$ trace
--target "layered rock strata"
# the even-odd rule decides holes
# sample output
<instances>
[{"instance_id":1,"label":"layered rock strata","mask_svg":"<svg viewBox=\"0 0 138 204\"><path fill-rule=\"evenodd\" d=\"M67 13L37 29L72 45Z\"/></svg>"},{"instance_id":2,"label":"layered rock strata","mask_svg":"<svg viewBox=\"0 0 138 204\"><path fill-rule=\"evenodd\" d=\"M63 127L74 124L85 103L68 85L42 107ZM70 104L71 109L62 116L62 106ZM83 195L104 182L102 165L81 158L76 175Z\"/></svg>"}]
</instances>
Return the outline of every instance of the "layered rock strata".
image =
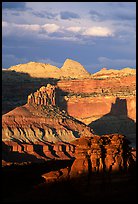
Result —
<instances>
[{"instance_id":1,"label":"layered rock strata","mask_svg":"<svg viewBox=\"0 0 138 204\"><path fill-rule=\"evenodd\" d=\"M83 134L90 135L92 134L91 128L87 126L83 123L77 120L70 116L65 112L60 111L57 107L32 104L26 104L25 106L19 107L8 113L2 116L2 137L3 141L11 140L16 141L28 143L34 143L38 141L42 141L43 142L47 141L52 142L63 141L68 142L83 135Z\"/></svg>"},{"instance_id":2,"label":"layered rock strata","mask_svg":"<svg viewBox=\"0 0 138 204\"><path fill-rule=\"evenodd\" d=\"M57 107L55 105L55 93L56 87L47 83L47 87L43 86L33 94L31 93L28 97L27 103L23 106L16 108L12 111L2 116L2 138L3 144L9 147L8 155L11 154L16 156L20 153L20 158L25 156L23 154L30 154L22 160L26 161L34 161L36 156L37 160L53 159L57 158L64 159L69 159L74 155L67 153L73 148L69 146L64 144L71 141L84 135L90 136L94 134L93 133L90 127L70 116L64 111L62 111ZM57 142L61 142L61 144L52 145ZM18 163L18 158L14 160ZM32 155L31 160L29 156ZM17 155L14 155L16 151ZM12 155L11 158L15 158ZM8 156L7 160L8 162Z\"/></svg>"},{"instance_id":3,"label":"layered rock strata","mask_svg":"<svg viewBox=\"0 0 138 204\"><path fill-rule=\"evenodd\" d=\"M74 159L75 145L69 143L61 142L54 143L46 142L45 143L41 142L37 142L33 144L23 143L19 143L12 141L3 141L2 144L2 152L3 157L2 164L4 166L14 164L23 164L28 163L26 164L33 163L42 163L51 160L69 160Z\"/></svg>"}]
</instances>

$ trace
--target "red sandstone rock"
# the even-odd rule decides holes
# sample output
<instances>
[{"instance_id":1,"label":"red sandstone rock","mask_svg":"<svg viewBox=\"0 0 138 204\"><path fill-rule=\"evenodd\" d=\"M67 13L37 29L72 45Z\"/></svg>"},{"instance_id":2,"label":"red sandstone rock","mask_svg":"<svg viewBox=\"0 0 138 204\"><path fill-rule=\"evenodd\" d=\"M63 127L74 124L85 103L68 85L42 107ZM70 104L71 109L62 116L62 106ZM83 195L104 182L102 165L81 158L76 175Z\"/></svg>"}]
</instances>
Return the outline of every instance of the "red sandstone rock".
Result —
<instances>
[{"instance_id":1,"label":"red sandstone rock","mask_svg":"<svg viewBox=\"0 0 138 204\"><path fill-rule=\"evenodd\" d=\"M60 181L68 179L69 173L69 171L68 166L67 168L61 169L57 171L52 171L48 173L42 175L43 178L45 179L47 183L56 182L60 182Z\"/></svg>"},{"instance_id":2,"label":"red sandstone rock","mask_svg":"<svg viewBox=\"0 0 138 204\"><path fill-rule=\"evenodd\" d=\"M38 105L44 105L48 106L49 105L54 105L55 107L55 91L56 87L50 84L47 84L46 88L45 86L43 86L33 94L31 93L28 97L28 101L26 101L30 104L34 104L34 103Z\"/></svg>"},{"instance_id":3,"label":"red sandstone rock","mask_svg":"<svg viewBox=\"0 0 138 204\"><path fill-rule=\"evenodd\" d=\"M19 107L8 113L3 116L2 119L3 135L2 137L3 141L9 141L14 138L15 140L19 140L20 142L24 142L28 143L32 142L35 143L40 140L44 142L54 142L62 140L63 141L67 141L67 142L75 139L77 134L77 138L84 134L89 135L93 134L92 133L90 128L84 124L76 120L69 116L65 113L63 113L56 108L57 107L54 108L50 106L46 107L43 109L43 105L38 106L34 104L26 104L25 106Z\"/></svg>"},{"instance_id":4,"label":"red sandstone rock","mask_svg":"<svg viewBox=\"0 0 138 204\"><path fill-rule=\"evenodd\" d=\"M127 144L125 139L124 136L116 134L111 134L113 135L107 135L99 137L100 136L94 136L91 138L82 138L78 139L75 153L75 157L76 159L73 164L71 170L71 174L73 174L79 172L81 168L83 173L84 171L88 172L90 168L92 172L108 171L112 171L112 172L116 171L120 171L120 170L125 168L129 160L132 156L129 150L128 144ZM79 169L79 165L76 164L81 162L83 164L82 166L81 164ZM125 161L126 163L124 165L124 156L122 155L125 155ZM84 164L87 163L86 167ZM88 168L88 164L90 165Z\"/></svg>"},{"instance_id":5,"label":"red sandstone rock","mask_svg":"<svg viewBox=\"0 0 138 204\"><path fill-rule=\"evenodd\" d=\"M67 171L67 168L56 171L52 171L48 173L46 173L42 176L45 178L46 182L60 181L60 175L65 175L61 178L67 179L68 178L73 179L79 177L86 176L90 178L91 175L96 173L111 173L123 171L127 171L133 164L134 161L131 149L128 145L127 141L124 136L117 134L114 134L110 135L105 135L100 137L96 135L95 135L91 137L82 137L70 143L75 145L75 151L74 155L75 159L69 171Z\"/></svg>"}]
</instances>

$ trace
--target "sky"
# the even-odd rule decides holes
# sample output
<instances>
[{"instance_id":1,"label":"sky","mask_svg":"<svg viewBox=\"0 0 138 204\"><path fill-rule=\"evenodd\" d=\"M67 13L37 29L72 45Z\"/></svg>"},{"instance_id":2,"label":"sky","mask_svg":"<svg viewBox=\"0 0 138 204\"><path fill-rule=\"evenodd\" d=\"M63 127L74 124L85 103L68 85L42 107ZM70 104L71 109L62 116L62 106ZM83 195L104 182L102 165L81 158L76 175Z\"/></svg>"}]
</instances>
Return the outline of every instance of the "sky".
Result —
<instances>
[{"instance_id":1,"label":"sky","mask_svg":"<svg viewBox=\"0 0 138 204\"><path fill-rule=\"evenodd\" d=\"M60 68L67 58L77 61L83 65L88 72L94 73L105 67L108 69L121 69L127 67L136 68L136 2L2 2L2 68L8 68L11 66L32 61L52 64Z\"/></svg>"}]
</instances>

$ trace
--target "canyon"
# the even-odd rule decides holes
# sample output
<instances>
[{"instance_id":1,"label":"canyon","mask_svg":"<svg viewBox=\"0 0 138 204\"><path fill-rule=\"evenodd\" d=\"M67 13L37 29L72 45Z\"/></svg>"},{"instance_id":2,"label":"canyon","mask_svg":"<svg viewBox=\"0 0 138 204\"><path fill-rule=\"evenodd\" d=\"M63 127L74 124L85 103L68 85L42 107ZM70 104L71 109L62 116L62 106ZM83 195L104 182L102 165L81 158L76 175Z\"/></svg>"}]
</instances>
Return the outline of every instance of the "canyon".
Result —
<instances>
[{"instance_id":1,"label":"canyon","mask_svg":"<svg viewBox=\"0 0 138 204\"><path fill-rule=\"evenodd\" d=\"M67 59L62 67L68 75L67 74L65 78L57 76L55 79L55 75L47 77L51 75L46 75L43 69L45 64L32 62L34 63L32 65L24 64L17 66L15 66L3 71L2 78L3 76L2 91L3 91L2 98L2 113L4 114L9 111L17 107L25 104L27 100L28 95L34 92L41 87L49 83L56 86L56 99L55 103L61 110L65 110L69 115L90 126L94 130L96 134L103 134L118 133L126 135L131 141L133 146L135 146L136 140L136 73L135 69L125 68L121 70L108 70L104 68L100 71L94 74L86 74L85 68L81 65L73 60ZM70 74L69 70L75 70L75 74L72 76L76 76L76 79L71 79L73 78L67 76ZM52 65L48 65L52 68L44 68L51 74L55 71L52 67ZM39 78L38 74L39 70L43 72L43 77ZM32 73L33 68L36 73L34 77L29 74ZM79 73L83 73L84 72L83 79L79 77Z\"/></svg>"},{"instance_id":2,"label":"canyon","mask_svg":"<svg viewBox=\"0 0 138 204\"><path fill-rule=\"evenodd\" d=\"M110 175L112 178L113 187L118 179L123 182L122 186L128 181L130 185L135 192L134 183L135 173L136 151L135 147L136 141L136 77L135 70L128 68L120 70L108 70L104 67L100 72L93 74L88 73L80 63L67 59L60 69L49 65L33 62L12 67L7 70L3 70L2 77L2 88L3 92L2 97L2 165L4 170L5 180L9 171L13 171L15 175L24 169L29 176L30 174L28 169L38 169L39 177L35 171L33 174L35 179L38 176L40 180L40 185L36 182L35 189L31 190L29 195L25 190L26 199L40 199L42 193L42 197L46 198L41 190L51 188L50 186L57 185L62 189L64 185L71 185L71 190L73 185L76 193L82 193L84 199L91 198L91 191L94 187L91 183L99 184L105 186L105 182L110 187ZM85 187L91 189L88 196L84 195ZM63 198L60 194L59 200ZM21 197L24 191L20 192ZM52 188L49 193L52 194ZM92 194L95 200L97 198ZM114 191L110 195L114 195ZM123 200L125 198L120 195ZM126 176L123 181L124 175Z\"/></svg>"}]
</instances>

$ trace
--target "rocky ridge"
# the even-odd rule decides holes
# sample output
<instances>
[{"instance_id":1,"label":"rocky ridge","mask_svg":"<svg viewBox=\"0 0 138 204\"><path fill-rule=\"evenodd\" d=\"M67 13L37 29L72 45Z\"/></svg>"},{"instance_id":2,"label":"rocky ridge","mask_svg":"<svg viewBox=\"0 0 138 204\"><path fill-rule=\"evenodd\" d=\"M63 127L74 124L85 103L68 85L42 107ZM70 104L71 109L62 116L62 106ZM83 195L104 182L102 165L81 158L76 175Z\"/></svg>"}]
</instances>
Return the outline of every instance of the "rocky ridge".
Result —
<instances>
[{"instance_id":1,"label":"rocky ridge","mask_svg":"<svg viewBox=\"0 0 138 204\"><path fill-rule=\"evenodd\" d=\"M96 79L100 78L98 79L102 78L104 79L105 78L110 78L108 77L112 78L116 77L119 78L123 76L131 76L136 75L136 69L131 68L127 67L129 68L124 68L120 70L111 69L103 68L99 71L93 74L92 75L93 78L98 78Z\"/></svg>"},{"instance_id":2,"label":"rocky ridge","mask_svg":"<svg viewBox=\"0 0 138 204\"><path fill-rule=\"evenodd\" d=\"M14 66L11 67L7 70L13 70L17 72L26 73L28 73L31 77L44 78L50 77L55 78L85 78L90 77L90 75L81 64L75 61L70 59L66 59L66 60L61 68L59 68L55 66L48 64L41 63L37 62L30 62L26 64L21 64Z\"/></svg>"}]
</instances>

